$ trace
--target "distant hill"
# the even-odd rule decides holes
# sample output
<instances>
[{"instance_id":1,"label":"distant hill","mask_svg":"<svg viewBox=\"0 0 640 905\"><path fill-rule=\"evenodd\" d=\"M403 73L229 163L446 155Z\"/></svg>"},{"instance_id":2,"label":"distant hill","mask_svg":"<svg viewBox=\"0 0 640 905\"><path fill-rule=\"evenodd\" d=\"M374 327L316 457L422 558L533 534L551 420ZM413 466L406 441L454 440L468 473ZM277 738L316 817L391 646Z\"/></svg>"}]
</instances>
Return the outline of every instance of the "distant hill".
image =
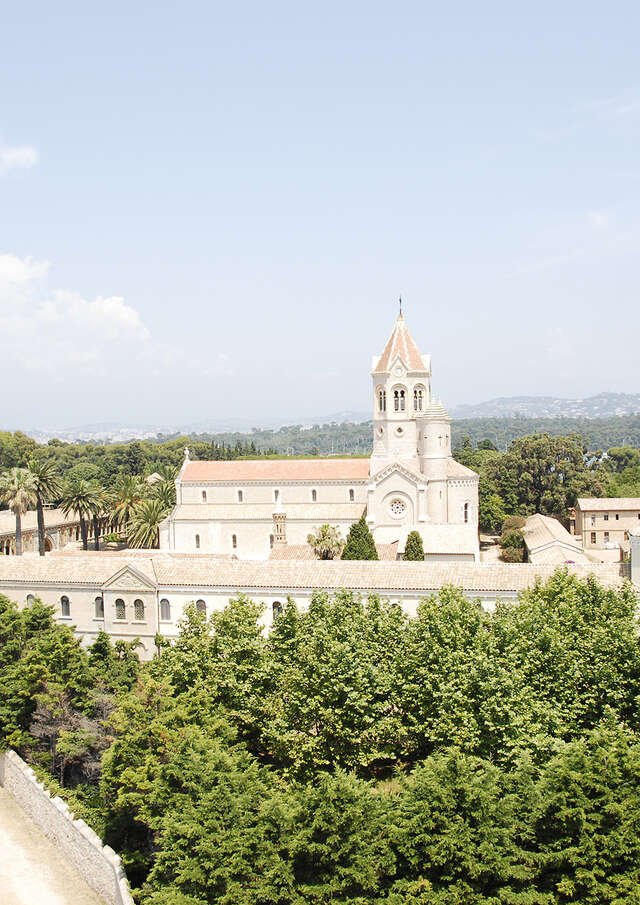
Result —
<instances>
[{"instance_id":1,"label":"distant hill","mask_svg":"<svg viewBox=\"0 0 640 905\"><path fill-rule=\"evenodd\" d=\"M618 416L640 413L640 394L612 393L602 393L581 399L571 399L547 396L524 396L502 397L477 404L464 404L451 409L453 419L521 417L532 418L598 418Z\"/></svg>"}]
</instances>

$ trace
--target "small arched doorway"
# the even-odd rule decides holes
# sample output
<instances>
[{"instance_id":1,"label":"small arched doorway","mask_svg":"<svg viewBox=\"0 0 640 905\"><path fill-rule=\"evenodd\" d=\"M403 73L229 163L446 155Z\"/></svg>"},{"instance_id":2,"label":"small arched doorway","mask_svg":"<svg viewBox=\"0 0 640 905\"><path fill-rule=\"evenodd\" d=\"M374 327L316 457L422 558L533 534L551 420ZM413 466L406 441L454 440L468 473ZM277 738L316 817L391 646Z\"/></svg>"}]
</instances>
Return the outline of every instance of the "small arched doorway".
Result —
<instances>
[{"instance_id":1,"label":"small arched doorway","mask_svg":"<svg viewBox=\"0 0 640 905\"><path fill-rule=\"evenodd\" d=\"M45 536L45 541L44 545L45 553L51 552L53 549L53 543L50 537L49 536Z\"/></svg>"}]
</instances>

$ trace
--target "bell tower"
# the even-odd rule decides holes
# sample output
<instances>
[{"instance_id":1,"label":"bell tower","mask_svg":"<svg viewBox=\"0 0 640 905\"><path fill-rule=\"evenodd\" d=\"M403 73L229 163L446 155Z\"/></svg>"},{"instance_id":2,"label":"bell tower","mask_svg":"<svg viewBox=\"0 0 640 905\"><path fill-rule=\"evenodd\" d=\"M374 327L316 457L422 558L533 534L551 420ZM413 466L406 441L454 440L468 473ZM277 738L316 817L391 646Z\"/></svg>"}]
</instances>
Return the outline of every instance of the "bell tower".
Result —
<instances>
[{"instance_id":1,"label":"bell tower","mask_svg":"<svg viewBox=\"0 0 640 905\"><path fill-rule=\"evenodd\" d=\"M431 400L430 384L431 370L430 356L422 356L408 329L401 310L397 321L381 355L373 358L372 365L374 428L371 475L389 463L401 460L419 471L420 463L418 448L419 442L418 420L424 414Z\"/></svg>"}]
</instances>

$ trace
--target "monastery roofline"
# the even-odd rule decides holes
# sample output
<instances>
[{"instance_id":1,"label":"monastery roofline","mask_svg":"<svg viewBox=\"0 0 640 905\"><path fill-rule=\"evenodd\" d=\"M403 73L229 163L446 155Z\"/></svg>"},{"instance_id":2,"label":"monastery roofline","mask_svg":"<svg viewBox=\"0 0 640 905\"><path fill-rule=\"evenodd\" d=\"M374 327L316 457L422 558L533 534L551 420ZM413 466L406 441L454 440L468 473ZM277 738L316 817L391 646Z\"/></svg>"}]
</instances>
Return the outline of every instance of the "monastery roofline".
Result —
<instances>
[{"instance_id":1,"label":"monastery roofline","mask_svg":"<svg viewBox=\"0 0 640 905\"><path fill-rule=\"evenodd\" d=\"M0 587L15 585L26 588L48 585L106 586L115 575L130 566L160 588L179 587L261 590L276 589L346 589L366 592L399 593L415 591L429 595L444 586L461 587L464 591L474 593L493 592L516 593L551 577L558 568L552 565L489 563L371 562L349 561L225 561L206 555L196 557L158 552L154 557L136 558L134 550L120 560L110 556L102 561L96 557L46 557L24 561L17 557L0 558ZM582 579L592 575L607 588L620 587L625 582L620 564L594 564L569 564L564 567L568 573Z\"/></svg>"}]
</instances>

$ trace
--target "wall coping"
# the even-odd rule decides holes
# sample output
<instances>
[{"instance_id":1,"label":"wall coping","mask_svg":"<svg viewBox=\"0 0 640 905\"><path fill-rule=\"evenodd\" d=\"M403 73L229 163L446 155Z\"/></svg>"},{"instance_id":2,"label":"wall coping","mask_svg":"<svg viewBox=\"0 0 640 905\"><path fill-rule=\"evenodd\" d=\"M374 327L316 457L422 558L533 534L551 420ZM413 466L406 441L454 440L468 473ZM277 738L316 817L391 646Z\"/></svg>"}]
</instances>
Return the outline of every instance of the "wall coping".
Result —
<instances>
[{"instance_id":1,"label":"wall coping","mask_svg":"<svg viewBox=\"0 0 640 905\"><path fill-rule=\"evenodd\" d=\"M105 863L113 876L113 891L110 897L110 905L134 905L125 871L120 858L110 846L104 844L98 835L81 819L76 817L67 804L58 796L52 796L51 792L39 781L34 771L12 749L0 753L0 786L4 786L15 801L57 847L66 860L78 867L68 856L65 844L69 840L59 837L44 815L27 810L19 792L20 788L13 788L9 778L12 771L18 774L24 780L26 787L45 807L54 808L68 825L72 838L74 833L88 843L94 851L96 859ZM104 888L97 888L91 881L91 876L89 871L83 878L102 896L106 896Z\"/></svg>"}]
</instances>

